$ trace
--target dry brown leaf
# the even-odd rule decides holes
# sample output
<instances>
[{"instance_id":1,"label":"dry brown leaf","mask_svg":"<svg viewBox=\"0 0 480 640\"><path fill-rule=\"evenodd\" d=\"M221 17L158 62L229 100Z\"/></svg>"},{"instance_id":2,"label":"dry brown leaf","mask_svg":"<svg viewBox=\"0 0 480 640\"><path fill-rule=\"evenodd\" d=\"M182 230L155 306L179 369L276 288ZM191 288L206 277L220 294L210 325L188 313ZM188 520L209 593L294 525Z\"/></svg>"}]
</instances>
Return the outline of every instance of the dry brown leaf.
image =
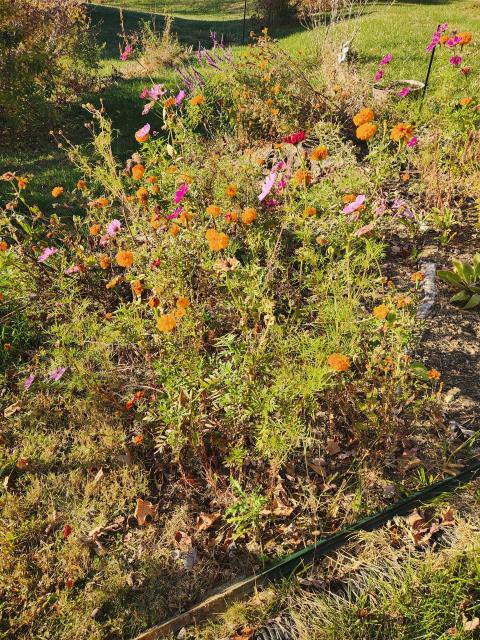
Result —
<instances>
[{"instance_id":1,"label":"dry brown leaf","mask_svg":"<svg viewBox=\"0 0 480 640\"><path fill-rule=\"evenodd\" d=\"M203 512L199 514L197 521L197 531L200 532L207 530L210 528L220 519L221 515L218 511L218 513L208 514Z\"/></svg>"},{"instance_id":2,"label":"dry brown leaf","mask_svg":"<svg viewBox=\"0 0 480 640\"><path fill-rule=\"evenodd\" d=\"M449 505L441 514L441 521L442 525L453 525L455 522L455 517L453 509Z\"/></svg>"},{"instance_id":3,"label":"dry brown leaf","mask_svg":"<svg viewBox=\"0 0 480 640\"><path fill-rule=\"evenodd\" d=\"M310 468L316 473L321 476L324 476L326 471L325 465L325 461L319 458L314 458L314 459L308 462L309 469Z\"/></svg>"},{"instance_id":4,"label":"dry brown leaf","mask_svg":"<svg viewBox=\"0 0 480 640\"><path fill-rule=\"evenodd\" d=\"M18 401L14 403L5 408L3 414L5 418L9 418L21 409L21 403L22 402Z\"/></svg>"},{"instance_id":5,"label":"dry brown leaf","mask_svg":"<svg viewBox=\"0 0 480 640\"><path fill-rule=\"evenodd\" d=\"M464 630L467 631L475 631L480 625L480 618L476 617L473 618L473 619L469 621L465 620L464 623Z\"/></svg>"},{"instance_id":6,"label":"dry brown leaf","mask_svg":"<svg viewBox=\"0 0 480 640\"><path fill-rule=\"evenodd\" d=\"M255 631L256 630L252 627L247 627L243 629L238 633L233 636L232 636L231 640L249 640L251 639Z\"/></svg>"},{"instance_id":7,"label":"dry brown leaf","mask_svg":"<svg viewBox=\"0 0 480 640\"><path fill-rule=\"evenodd\" d=\"M134 515L138 522L139 526L144 526L149 523L150 520L153 520L156 514L156 507L151 502L138 498Z\"/></svg>"},{"instance_id":8,"label":"dry brown leaf","mask_svg":"<svg viewBox=\"0 0 480 640\"><path fill-rule=\"evenodd\" d=\"M328 439L327 442L326 449L329 454L333 456L338 454L342 451L338 443L333 439Z\"/></svg>"}]
</instances>

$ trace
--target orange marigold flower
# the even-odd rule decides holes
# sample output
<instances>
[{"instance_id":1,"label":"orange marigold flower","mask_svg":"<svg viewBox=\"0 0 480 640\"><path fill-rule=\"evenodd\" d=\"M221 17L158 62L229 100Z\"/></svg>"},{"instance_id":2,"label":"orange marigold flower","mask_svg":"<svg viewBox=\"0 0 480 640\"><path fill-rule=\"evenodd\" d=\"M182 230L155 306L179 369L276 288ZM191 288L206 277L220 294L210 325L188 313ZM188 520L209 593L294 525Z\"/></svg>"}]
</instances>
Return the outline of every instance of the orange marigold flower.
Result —
<instances>
[{"instance_id":1,"label":"orange marigold flower","mask_svg":"<svg viewBox=\"0 0 480 640\"><path fill-rule=\"evenodd\" d=\"M166 172L168 174L173 174L177 172L177 170L178 170L176 165L169 165L171 166L167 167Z\"/></svg>"},{"instance_id":2,"label":"orange marigold flower","mask_svg":"<svg viewBox=\"0 0 480 640\"><path fill-rule=\"evenodd\" d=\"M423 281L425 277L425 275L423 272L419 271L416 271L418 272L414 272L410 277L410 280L415 283L417 283Z\"/></svg>"},{"instance_id":3,"label":"orange marigold flower","mask_svg":"<svg viewBox=\"0 0 480 640\"><path fill-rule=\"evenodd\" d=\"M136 296L140 296L143 291L143 286L140 280L135 280L131 282L131 286L133 294Z\"/></svg>"},{"instance_id":4,"label":"orange marigold flower","mask_svg":"<svg viewBox=\"0 0 480 640\"><path fill-rule=\"evenodd\" d=\"M445 45L446 43L450 38L451 37L447 34L445 34L441 36L439 41L441 45Z\"/></svg>"},{"instance_id":5,"label":"orange marigold flower","mask_svg":"<svg viewBox=\"0 0 480 640\"><path fill-rule=\"evenodd\" d=\"M28 179L25 177L18 177L17 180L19 189L24 189L27 187L28 183Z\"/></svg>"},{"instance_id":6,"label":"orange marigold flower","mask_svg":"<svg viewBox=\"0 0 480 640\"><path fill-rule=\"evenodd\" d=\"M278 108L271 108L271 115L275 117L279 115L280 111Z\"/></svg>"},{"instance_id":7,"label":"orange marigold flower","mask_svg":"<svg viewBox=\"0 0 480 640\"><path fill-rule=\"evenodd\" d=\"M144 437L142 434L138 434L132 437L132 443L137 446L138 446L141 444L142 444Z\"/></svg>"},{"instance_id":8,"label":"orange marigold flower","mask_svg":"<svg viewBox=\"0 0 480 640\"><path fill-rule=\"evenodd\" d=\"M164 106L166 110L175 106L175 98L173 97L168 97L164 102Z\"/></svg>"},{"instance_id":9,"label":"orange marigold flower","mask_svg":"<svg viewBox=\"0 0 480 640\"><path fill-rule=\"evenodd\" d=\"M3 348L7 351L12 349L12 344L10 343L4 343Z\"/></svg>"},{"instance_id":10,"label":"orange marigold flower","mask_svg":"<svg viewBox=\"0 0 480 640\"><path fill-rule=\"evenodd\" d=\"M180 319L184 317L186 314L186 310L183 308L176 308L173 313L173 314L176 319Z\"/></svg>"},{"instance_id":11,"label":"orange marigold flower","mask_svg":"<svg viewBox=\"0 0 480 640\"><path fill-rule=\"evenodd\" d=\"M158 230L162 225L162 220L160 216L155 212L152 212L149 223L151 228Z\"/></svg>"},{"instance_id":12,"label":"orange marigold flower","mask_svg":"<svg viewBox=\"0 0 480 640\"><path fill-rule=\"evenodd\" d=\"M257 217L257 212L254 208L250 207L247 207L243 212L241 216L241 219L244 224L248 225L252 224Z\"/></svg>"},{"instance_id":13,"label":"orange marigold flower","mask_svg":"<svg viewBox=\"0 0 480 640\"><path fill-rule=\"evenodd\" d=\"M342 197L342 202L346 204L347 204L351 203L355 201L357 197L355 194L347 194L343 196Z\"/></svg>"},{"instance_id":14,"label":"orange marigold flower","mask_svg":"<svg viewBox=\"0 0 480 640\"><path fill-rule=\"evenodd\" d=\"M170 314L165 314L159 317L157 321L157 329L162 332L170 332L174 330L176 326L176 320L173 314L169 313Z\"/></svg>"},{"instance_id":15,"label":"orange marigold flower","mask_svg":"<svg viewBox=\"0 0 480 640\"><path fill-rule=\"evenodd\" d=\"M83 191L87 189L87 183L85 180L81 179L79 179L76 186L78 190L83 190Z\"/></svg>"},{"instance_id":16,"label":"orange marigold flower","mask_svg":"<svg viewBox=\"0 0 480 640\"><path fill-rule=\"evenodd\" d=\"M321 161L326 159L328 155L327 147L325 145L321 145L312 150L311 156L311 160L314 161Z\"/></svg>"},{"instance_id":17,"label":"orange marigold flower","mask_svg":"<svg viewBox=\"0 0 480 640\"><path fill-rule=\"evenodd\" d=\"M302 169L298 169L293 176L293 178L294 182L298 185L302 185L306 186L311 183L312 179L312 177L310 173L309 172Z\"/></svg>"},{"instance_id":18,"label":"orange marigold flower","mask_svg":"<svg viewBox=\"0 0 480 640\"><path fill-rule=\"evenodd\" d=\"M174 237L180 232L181 228L178 224L174 223L169 227L168 233Z\"/></svg>"},{"instance_id":19,"label":"orange marigold flower","mask_svg":"<svg viewBox=\"0 0 480 640\"><path fill-rule=\"evenodd\" d=\"M110 258L106 255L100 255L98 260L99 264L100 267L105 270L109 268L111 264Z\"/></svg>"},{"instance_id":20,"label":"orange marigold flower","mask_svg":"<svg viewBox=\"0 0 480 640\"><path fill-rule=\"evenodd\" d=\"M462 106L466 106L470 104L473 100L473 98L469 97L465 97L459 100L459 104Z\"/></svg>"},{"instance_id":21,"label":"orange marigold flower","mask_svg":"<svg viewBox=\"0 0 480 640\"><path fill-rule=\"evenodd\" d=\"M314 207L306 207L304 211L304 215L307 217L312 217L316 215L317 213L317 209Z\"/></svg>"},{"instance_id":22,"label":"orange marigold flower","mask_svg":"<svg viewBox=\"0 0 480 640\"><path fill-rule=\"evenodd\" d=\"M61 196L64 192L64 188L60 186L58 186L53 188L51 193L53 197L57 198L57 197Z\"/></svg>"},{"instance_id":23,"label":"orange marigold flower","mask_svg":"<svg viewBox=\"0 0 480 640\"><path fill-rule=\"evenodd\" d=\"M132 178L135 180L140 180L143 176L145 172L145 169L143 165L139 164L136 164L132 169Z\"/></svg>"},{"instance_id":24,"label":"orange marigold flower","mask_svg":"<svg viewBox=\"0 0 480 640\"><path fill-rule=\"evenodd\" d=\"M228 222L233 223L237 221L238 219L238 213L235 211L230 211L225 214L225 220Z\"/></svg>"},{"instance_id":25,"label":"orange marigold flower","mask_svg":"<svg viewBox=\"0 0 480 640\"><path fill-rule=\"evenodd\" d=\"M197 95L191 98L190 103L191 105L196 106L203 104L205 100L204 96L200 94Z\"/></svg>"},{"instance_id":26,"label":"orange marigold flower","mask_svg":"<svg viewBox=\"0 0 480 640\"><path fill-rule=\"evenodd\" d=\"M409 296L400 295L396 297L395 302L397 308L401 309L411 304L412 300Z\"/></svg>"},{"instance_id":27,"label":"orange marigold flower","mask_svg":"<svg viewBox=\"0 0 480 640\"><path fill-rule=\"evenodd\" d=\"M207 207L206 212L208 214L212 216L213 217L218 217L221 213L221 209L219 206L215 205L212 204Z\"/></svg>"},{"instance_id":28,"label":"orange marigold flower","mask_svg":"<svg viewBox=\"0 0 480 640\"><path fill-rule=\"evenodd\" d=\"M133 265L134 259L132 251L128 250L119 250L116 256L116 260L117 264L121 267L127 268Z\"/></svg>"},{"instance_id":29,"label":"orange marigold flower","mask_svg":"<svg viewBox=\"0 0 480 640\"><path fill-rule=\"evenodd\" d=\"M372 122L374 119L374 111L370 108L362 108L353 118L353 122L357 128L363 125Z\"/></svg>"},{"instance_id":30,"label":"orange marigold flower","mask_svg":"<svg viewBox=\"0 0 480 640\"><path fill-rule=\"evenodd\" d=\"M0 241L0 251L3 252L7 251L9 247L7 242L5 241Z\"/></svg>"},{"instance_id":31,"label":"orange marigold flower","mask_svg":"<svg viewBox=\"0 0 480 640\"><path fill-rule=\"evenodd\" d=\"M92 203L93 206L97 206L103 208L105 208L109 206L109 201L108 199L104 197L101 197L97 199Z\"/></svg>"},{"instance_id":32,"label":"orange marigold flower","mask_svg":"<svg viewBox=\"0 0 480 640\"><path fill-rule=\"evenodd\" d=\"M412 125L408 123L398 123L392 130L390 136L391 139L398 142L406 142L412 138L414 129Z\"/></svg>"},{"instance_id":33,"label":"orange marigold flower","mask_svg":"<svg viewBox=\"0 0 480 640\"><path fill-rule=\"evenodd\" d=\"M153 296L152 296L148 299L147 303L150 308L156 308L159 306L160 302L160 301L157 297Z\"/></svg>"},{"instance_id":34,"label":"orange marigold flower","mask_svg":"<svg viewBox=\"0 0 480 640\"><path fill-rule=\"evenodd\" d=\"M153 194L158 194L160 190L160 188L158 184L153 184L151 189Z\"/></svg>"},{"instance_id":35,"label":"orange marigold flower","mask_svg":"<svg viewBox=\"0 0 480 640\"><path fill-rule=\"evenodd\" d=\"M388 307L384 304L381 304L375 307L374 306L373 313L374 317L379 320L383 320L386 319L390 311Z\"/></svg>"},{"instance_id":36,"label":"orange marigold flower","mask_svg":"<svg viewBox=\"0 0 480 640\"><path fill-rule=\"evenodd\" d=\"M226 191L226 195L231 198L235 197L237 194L237 187L235 184L231 183L227 186Z\"/></svg>"},{"instance_id":37,"label":"orange marigold flower","mask_svg":"<svg viewBox=\"0 0 480 640\"><path fill-rule=\"evenodd\" d=\"M140 203L145 204L147 203L149 194L146 188L142 187L141 187L136 191L136 195Z\"/></svg>"},{"instance_id":38,"label":"orange marigold flower","mask_svg":"<svg viewBox=\"0 0 480 640\"><path fill-rule=\"evenodd\" d=\"M222 250L227 248L229 244L229 237L224 233L218 232L214 229L208 229L205 235L209 245L209 248L213 251L218 252Z\"/></svg>"},{"instance_id":39,"label":"orange marigold flower","mask_svg":"<svg viewBox=\"0 0 480 640\"><path fill-rule=\"evenodd\" d=\"M463 32L457 35L462 39L460 43L462 46L468 44L472 41L472 37L473 37L471 32Z\"/></svg>"},{"instance_id":40,"label":"orange marigold flower","mask_svg":"<svg viewBox=\"0 0 480 640\"><path fill-rule=\"evenodd\" d=\"M180 297L177 299L176 306L177 308L181 308L184 309L188 308L188 307L190 303L189 299L185 297Z\"/></svg>"},{"instance_id":41,"label":"orange marigold flower","mask_svg":"<svg viewBox=\"0 0 480 640\"><path fill-rule=\"evenodd\" d=\"M328 357L327 362L330 368L338 372L342 372L347 371L350 367L350 361L348 357L340 353L333 353Z\"/></svg>"},{"instance_id":42,"label":"orange marigold flower","mask_svg":"<svg viewBox=\"0 0 480 640\"><path fill-rule=\"evenodd\" d=\"M148 176L146 179L148 183L153 184L157 183L157 177L155 176Z\"/></svg>"},{"instance_id":43,"label":"orange marigold flower","mask_svg":"<svg viewBox=\"0 0 480 640\"><path fill-rule=\"evenodd\" d=\"M90 235L94 235L92 236L98 235L101 231L101 225L97 223L90 226L89 231Z\"/></svg>"},{"instance_id":44,"label":"orange marigold flower","mask_svg":"<svg viewBox=\"0 0 480 640\"><path fill-rule=\"evenodd\" d=\"M441 376L441 374L437 369L433 368L427 372L427 376L432 380L439 380Z\"/></svg>"},{"instance_id":45,"label":"orange marigold flower","mask_svg":"<svg viewBox=\"0 0 480 640\"><path fill-rule=\"evenodd\" d=\"M366 123L359 126L356 130L356 137L360 140L367 141L374 137L377 131L377 125L370 123Z\"/></svg>"}]
</instances>

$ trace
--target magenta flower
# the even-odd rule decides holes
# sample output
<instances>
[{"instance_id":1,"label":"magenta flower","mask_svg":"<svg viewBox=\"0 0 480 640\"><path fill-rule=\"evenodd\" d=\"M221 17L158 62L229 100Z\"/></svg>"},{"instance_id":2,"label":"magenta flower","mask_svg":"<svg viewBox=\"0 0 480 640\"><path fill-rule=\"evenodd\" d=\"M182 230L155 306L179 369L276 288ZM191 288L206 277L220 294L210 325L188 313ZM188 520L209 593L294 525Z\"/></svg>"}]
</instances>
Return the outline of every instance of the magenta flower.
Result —
<instances>
[{"instance_id":1,"label":"magenta flower","mask_svg":"<svg viewBox=\"0 0 480 640\"><path fill-rule=\"evenodd\" d=\"M393 58L393 55L391 54L386 54L382 59L379 64L383 66L389 64Z\"/></svg>"},{"instance_id":2,"label":"magenta flower","mask_svg":"<svg viewBox=\"0 0 480 640\"><path fill-rule=\"evenodd\" d=\"M277 172L272 170L267 177L262 185L262 189L260 194L258 198L261 203L269 194L274 185L277 178Z\"/></svg>"},{"instance_id":3,"label":"magenta flower","mask_svg":"<svg viewBox=\"0 0 480 640\"><path fill-rule=\"evenodd\" d=\"M305 132L303 131L299 131L283 138L283 142L288 143L295 145L299 143L305 139Z\"/></svg>"},{"instance_id":4,"label":"magenta flower","mask_svg":"<svg viewBox=\"0 0 480 640\"><path fill-rule=\"evenodd\" d=\"M180 186L178 190L176 191L174 200L175 204L177 204L182 201L182 200L189 190L189 186L186 182Z\"/></svg>"},{"instance_id":5,"label":"magenta flower","mask_svg":"<svg viewBox=\"0 0 480 640\"><path fill-rule=\"evenodd\" d=\"M186 93L183 89L179 91L179 92L175 98L175 105L177 106L181 104L185 98L186 97Z\"/></svg>"},{"instance_id":6,"label":"magenta flower","mask_svg":"<svg viewBox=\"0 0 480 640\"><path fill-rule=\"evenodd\" d=\"M408 95L411 91L412 90L408 87L403 87L399 93L398 92L399 97L404 97Z\"/></svg>"},{"instance_id":7,"label":"magenta flower","mask_svg":"<svg viewBox=\"0 0 480 640\"><path fill-rule=\"evenodd\" d=\"M59 250L53 247L47 247L38 258L38 262L41 263L45 262L48 258L56 253Z\"/></svg>"},{"instance_id":8,"label":"magenta flower","mask_svg":"<svg viewBox=\"0 0 480 640\"><path fill-rule=\"evenodd\" d=\"M163 96L166 92L166 89L161 84L157 84L152 86L150 90L148 91L148 95L152 101L157 101L159 97Z\"/></svg>"},{"instance_id":9,"label":"magenta flower","mask_svg":"<svg viewBox=\"0 0 480 640\"><path fill-rule=\"evenodd\" d=\"M107 225L106 229L108 236L113 237L119 232L122 226L120 221L116 219L114 219Z\"/></svg>"},{"instance_id":10,"label":"magenta flower","mask_svg":"<svg viewBox=\"0 0 480 640\"><path fill-rule=\"evenodd\" d=\"M342 210L344 214L350 214L355 212L356 211L364 204L366 197L363 193L362 195L357 196L357 198L352 202L345 206L343 210Z\"/></svg>"},{"instance_id":11,"label":"magenta flower","mask_svg":"<svg viewBox=\"0 0 480 640\"><path fill-rule=\"evenodd\" d=\"M146 99L148 97L149 89L146 87L144 87L144 88L140 94L140 99Z\"/></svg>"},{"instance_id":12,"label":"magenta flower","mask_svg":"<svg viewBox=\"0 0 480 640\"><path fill-rule=\"evenodd\" d=\"M121 52L120 58L122 61L126 61L129 57L133 51L133 47L131 45L127 44L123 52Z\"/></svg>"},{"instance_id":13,"label":"magenta flower","mask_svg":"<svg viewBox=\"0 0 480 640\"><path fill-rule=\"evenodd\" d=\"M458 36L454 36L454 37L449 39L446 44L450 48L454 48L454 47L462 42L462 38Z\"/></svg>"},{"instance_id":14,"label":"magenta flower","mask_svg":"<svg viewBox=\"0 0 480 640\"><path fill-rule=\"evenodd\" d=\"M462 57L460 56L452 56L450 59L450 64L457 67L458 66L462 63Z\"/></svg>"},{"instance_id":15,"label":"magenta flower","mask_svg":"<svg viewBox=\"0 0 480 640\"><path fill-rule=\"evenodd\" d=\"M29 390L35 379L35 376L32 372L24 382L24 388L27 392Z\"/></svg>"},{"instance_id":16,"label":"magenta flower","mask_svg":"<svg viewBox=\"0 0 480 640\"><path fill-rule=\"evenodd\" d=\"M417 145L418 141L418 137L414 136L407 142L407 146L411 148L413 148Z\"/></svg>"},{"instance_id":17,"label":"magenta flower","mask_svg":"<svg viewBox=\"0 0 480 640\"><path fill-rule=\"evenodd\" d=\"M147 123L140 129L135 133L135 137L140 139L145 137L149 135L151 128L150 124Z\"/></svg>"},{"instance_id":18,"label":"magenta flower","mask_svg":"<svg viewBox=\"0 0 480 640\"><path fill-rule=\"evenodd\" d=\"M49 378L54 382L58 381L64 374L66 370L66 367L58 367L48 373Z\"/></svg>"},{"instance_id":19,"label":"magenta flower","mask_svg":"<svg viewBox=\"0 0 480 640\"><path fill-rule=\"evenodd\" d=\"M385 70L378 69L374 76L374 80L378 82L379 81L383 78L385 72L383 71Z\"/></svg>"},{"instance_id":20,"label":"magenta flower","mask_svg":"<svg viewBox=\"0 0 480 640\"><path fill-rule=\"evenodd\" d=\"M183 208L181 205L174 210L172 214L169 214L164 217L168 220L175 219L179 217L183 210Z\"/></svg>"}]
</instances>

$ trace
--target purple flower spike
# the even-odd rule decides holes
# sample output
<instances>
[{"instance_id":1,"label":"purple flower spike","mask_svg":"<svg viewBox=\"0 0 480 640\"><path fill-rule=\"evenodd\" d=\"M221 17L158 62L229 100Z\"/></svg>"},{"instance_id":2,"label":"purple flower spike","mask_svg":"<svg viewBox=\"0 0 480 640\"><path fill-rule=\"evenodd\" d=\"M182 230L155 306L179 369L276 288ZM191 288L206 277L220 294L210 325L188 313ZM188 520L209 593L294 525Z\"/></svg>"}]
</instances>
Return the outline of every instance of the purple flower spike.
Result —
<instances>
[{"instance_id":1,"label":"purple flower spike","mask_svg":"<svg viewBox=\"0 0 480 640\"><path fill-rule=\"evenodd\" d=\"M35 376L32 372L24 382L24 388L27 392L29 390L33 383L35 379Z\"/></svg>"}]
</instances>

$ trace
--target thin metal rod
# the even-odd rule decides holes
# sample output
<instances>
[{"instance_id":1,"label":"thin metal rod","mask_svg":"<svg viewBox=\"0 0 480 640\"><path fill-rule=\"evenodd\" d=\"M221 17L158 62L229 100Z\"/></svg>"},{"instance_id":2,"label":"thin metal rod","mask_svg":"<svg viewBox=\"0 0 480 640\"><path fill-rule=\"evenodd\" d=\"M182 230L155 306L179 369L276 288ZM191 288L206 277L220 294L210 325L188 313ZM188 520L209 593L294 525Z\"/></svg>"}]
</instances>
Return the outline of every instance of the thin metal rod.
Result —
<instances>
[{"instance_id":1,"label":"thin metal rod","mask_svg":"<svg viewBox=\"0 0 480 640\"><path fill-rule=\"evenodd\" d=\"M246 24L247 4L247 0L245 0L244 5L243 25L242 44L245 44L246 30Z\"/></svg>"}]
</instances>

